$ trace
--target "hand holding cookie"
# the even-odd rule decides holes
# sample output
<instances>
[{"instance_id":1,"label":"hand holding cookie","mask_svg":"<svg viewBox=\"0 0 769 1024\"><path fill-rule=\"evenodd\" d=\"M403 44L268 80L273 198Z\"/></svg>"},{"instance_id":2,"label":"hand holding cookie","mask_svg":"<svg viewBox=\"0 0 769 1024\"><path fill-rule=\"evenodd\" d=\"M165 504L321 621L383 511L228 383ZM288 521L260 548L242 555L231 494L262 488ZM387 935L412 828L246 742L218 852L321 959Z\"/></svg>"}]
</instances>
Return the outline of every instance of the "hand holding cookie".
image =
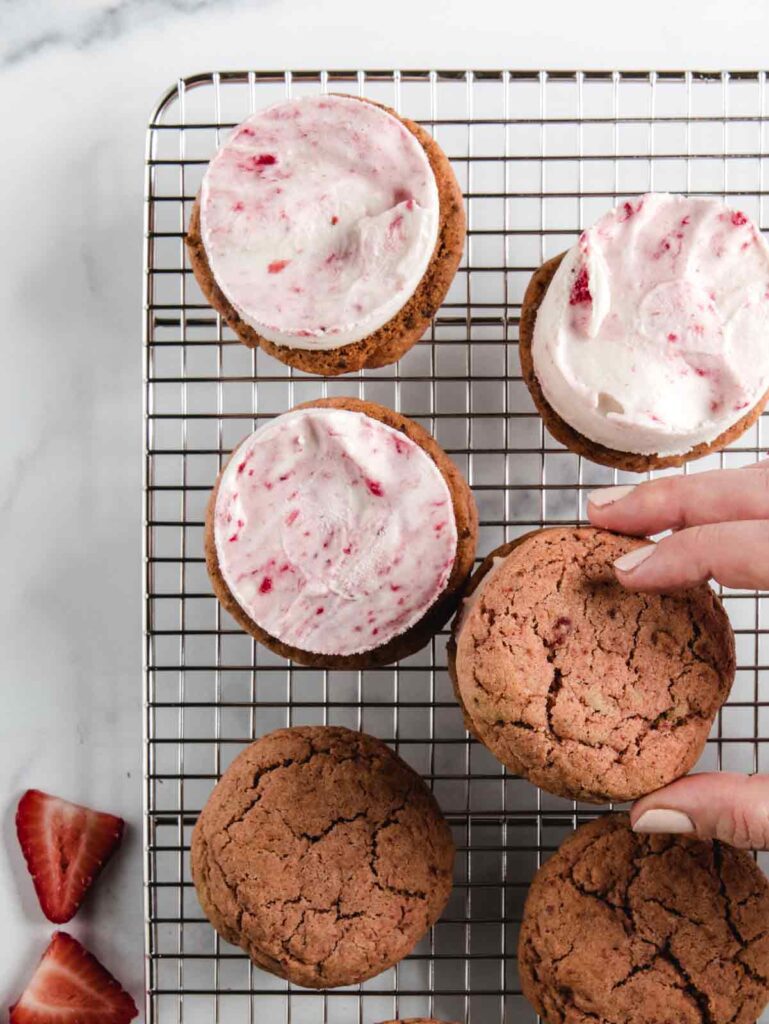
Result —
<instances>
[{"instance_id":1,"label":"hand holding cookie","mask_svg":"<svg viewBox=\"0 0 769 1024\"><path fill-rule=\"evenodd\" d=\"M635 549L614 562L619 580L627 589L648 592L676 589L712 579L726 586L750 589L769 589L769 460L747 468L663 478L632 486L614 487L592 492L587 511L593 524L627 534L646 535L670 529L675 531L655 545ZM634 830L641 832L696 833L699 838L715 838L742 848L769 849L769 776L744 776L733 773L703 773L683 778L636 802L631 817Z\"/></svg>"},{"instance_id":2,"label":"hand holding cookie","mask_svg":"<svg viewBox=\"0 0 769 1024\"><path fill-rule=\"evenodd\" d=\"M769 590L769 460L741 469L712 471L694 475L666 477L633 486L612 487L593 492L589 497L588 514L594 525L626 534L645 536L667 530L675 531L654 546L635 550L616 562L619 581L629 589L648 592L688 587L711 578L728 587Z\"/></svg>"}]
</instances>

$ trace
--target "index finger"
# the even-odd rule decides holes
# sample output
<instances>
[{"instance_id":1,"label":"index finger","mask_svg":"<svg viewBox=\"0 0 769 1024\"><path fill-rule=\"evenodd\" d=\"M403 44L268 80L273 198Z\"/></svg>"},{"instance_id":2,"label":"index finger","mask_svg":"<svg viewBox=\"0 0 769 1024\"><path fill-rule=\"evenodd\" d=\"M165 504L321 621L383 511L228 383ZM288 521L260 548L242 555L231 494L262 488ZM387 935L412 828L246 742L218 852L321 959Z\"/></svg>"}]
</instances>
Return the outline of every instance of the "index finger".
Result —
<instances>
[{"instance_id":1,"label":"index finger","mask_svg":"<svg viewBox=\"0 0 769 1024\"><path fill-rule=\"evenodd\" d=\"M769 465L758 465L750 473L744 469L710 471L702 473L664 477L629 487L603 488L588 495L588 516L594 525L626 534L648 535L668 530L728 521L759 520L769 518Z\"/></svg>"}]
</instances>

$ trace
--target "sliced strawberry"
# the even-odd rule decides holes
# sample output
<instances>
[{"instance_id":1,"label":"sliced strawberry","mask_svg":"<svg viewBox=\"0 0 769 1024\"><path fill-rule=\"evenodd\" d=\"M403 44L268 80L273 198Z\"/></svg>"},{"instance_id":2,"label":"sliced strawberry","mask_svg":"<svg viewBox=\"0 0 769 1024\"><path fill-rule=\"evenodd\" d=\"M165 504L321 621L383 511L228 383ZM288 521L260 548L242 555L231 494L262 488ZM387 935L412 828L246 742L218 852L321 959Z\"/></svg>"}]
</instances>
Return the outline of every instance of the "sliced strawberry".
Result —
<instances>
[{"instance_id":1,"label":"sliced strawberry","mask_svg":"<svg viewBox=\"0 0 769 1024\"><path fill-rule=\"evenodd\" d=\"M10 1024L127 1024L139 1014L132 998L109 972L80 943L65 932L55 932L49 945L36 971L22 996L10 1010Z\"/></svg>"},{"instance_id":2,"label":"sliced strawberry","mask_svg":"<svg viewBox=\"0 0 769 1024\"><path fill-rule=\"evenodd\" d=\"M54 923L65 923L73 917L92 883L120 841L124 827L123 820L112 815L94 811L35 790L28 790L19 802L16 818L17 833L44 915Z\"/></svg>"}]
</instances>

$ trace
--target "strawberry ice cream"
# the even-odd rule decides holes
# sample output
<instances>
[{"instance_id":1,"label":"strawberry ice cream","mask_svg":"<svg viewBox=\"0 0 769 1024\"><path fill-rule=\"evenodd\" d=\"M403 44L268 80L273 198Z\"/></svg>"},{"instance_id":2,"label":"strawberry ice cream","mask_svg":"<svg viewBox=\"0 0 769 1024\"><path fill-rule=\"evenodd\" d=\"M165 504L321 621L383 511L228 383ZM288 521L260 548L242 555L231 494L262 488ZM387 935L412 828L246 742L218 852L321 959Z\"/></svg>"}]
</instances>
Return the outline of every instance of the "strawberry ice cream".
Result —
<instances>
[{"instance_id":1,"label":"strawberry ice cream","mask_svg":"<svg viewBox=\"0 0 769 1024\"><path fill-rule=\"evenodd\" d=\"M344 409L311 407L287 412L255 432L237 448L220 479L214 514L214 537L219 568L232 595L249 617L272 637L306 652L342 656L373 650L411 628L424 616L447 586L457 552L457 527L449 487L437 466L420 446L397 430L362 413Z\"/></svg>"},{"instance_id":2,"label":"strawberry ice cream","mask_svg":"<svg viewBox=\"0 0 769 1024\"><path fill-rule=\"evenodd\" d=\"M275 344L310 350L332 350L363 339L392 319L412 296L433 256L438 236L440 207L436 181L423 147L400 120L374 104L334 95L305 97L256 113L236 129L206 169L200 196L201 233L210 269L218 286L246 324Z\"/></svg>"},{"instance_id":3,"label":"strawberry ice cream","mask_svg":"<svg viewBox=\"0 0 769 1024\"><path fill-rule=\"evenodd\" d=\"M621 204L600 219L565 256L548 287L537 314L532 343L533 367L545 398L554 411L585 438L618 451L643 454L678 455L718 438L760 401L769 387L769 248L755 225L742 213L716 199L650 194Z\"/></svg>"}]
</instances>

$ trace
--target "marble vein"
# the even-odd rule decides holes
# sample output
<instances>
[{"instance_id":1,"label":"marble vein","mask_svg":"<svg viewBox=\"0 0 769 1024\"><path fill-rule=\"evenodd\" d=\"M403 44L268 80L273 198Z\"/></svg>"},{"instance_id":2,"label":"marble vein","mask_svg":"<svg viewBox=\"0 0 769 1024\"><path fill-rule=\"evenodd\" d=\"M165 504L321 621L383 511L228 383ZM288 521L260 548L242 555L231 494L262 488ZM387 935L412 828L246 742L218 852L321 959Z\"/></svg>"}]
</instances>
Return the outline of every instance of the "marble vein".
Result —
<instances>
[{"instance_id":1,"label":"marble vein","mask_svg":"<svg viewBox=\"0 0 769 1024\"><path fill-rule=\"evenodd\" d=\"M174 15L191 15L218 7L232 7L238 0L121 0L109 3L98 0L79 5L63 4L57 0L6 0L0 9L0 68L11 67L55 47L69 47L81 52L101 43L115 41L134 28L163 20Z\"/></svg>"}]
</instances>

